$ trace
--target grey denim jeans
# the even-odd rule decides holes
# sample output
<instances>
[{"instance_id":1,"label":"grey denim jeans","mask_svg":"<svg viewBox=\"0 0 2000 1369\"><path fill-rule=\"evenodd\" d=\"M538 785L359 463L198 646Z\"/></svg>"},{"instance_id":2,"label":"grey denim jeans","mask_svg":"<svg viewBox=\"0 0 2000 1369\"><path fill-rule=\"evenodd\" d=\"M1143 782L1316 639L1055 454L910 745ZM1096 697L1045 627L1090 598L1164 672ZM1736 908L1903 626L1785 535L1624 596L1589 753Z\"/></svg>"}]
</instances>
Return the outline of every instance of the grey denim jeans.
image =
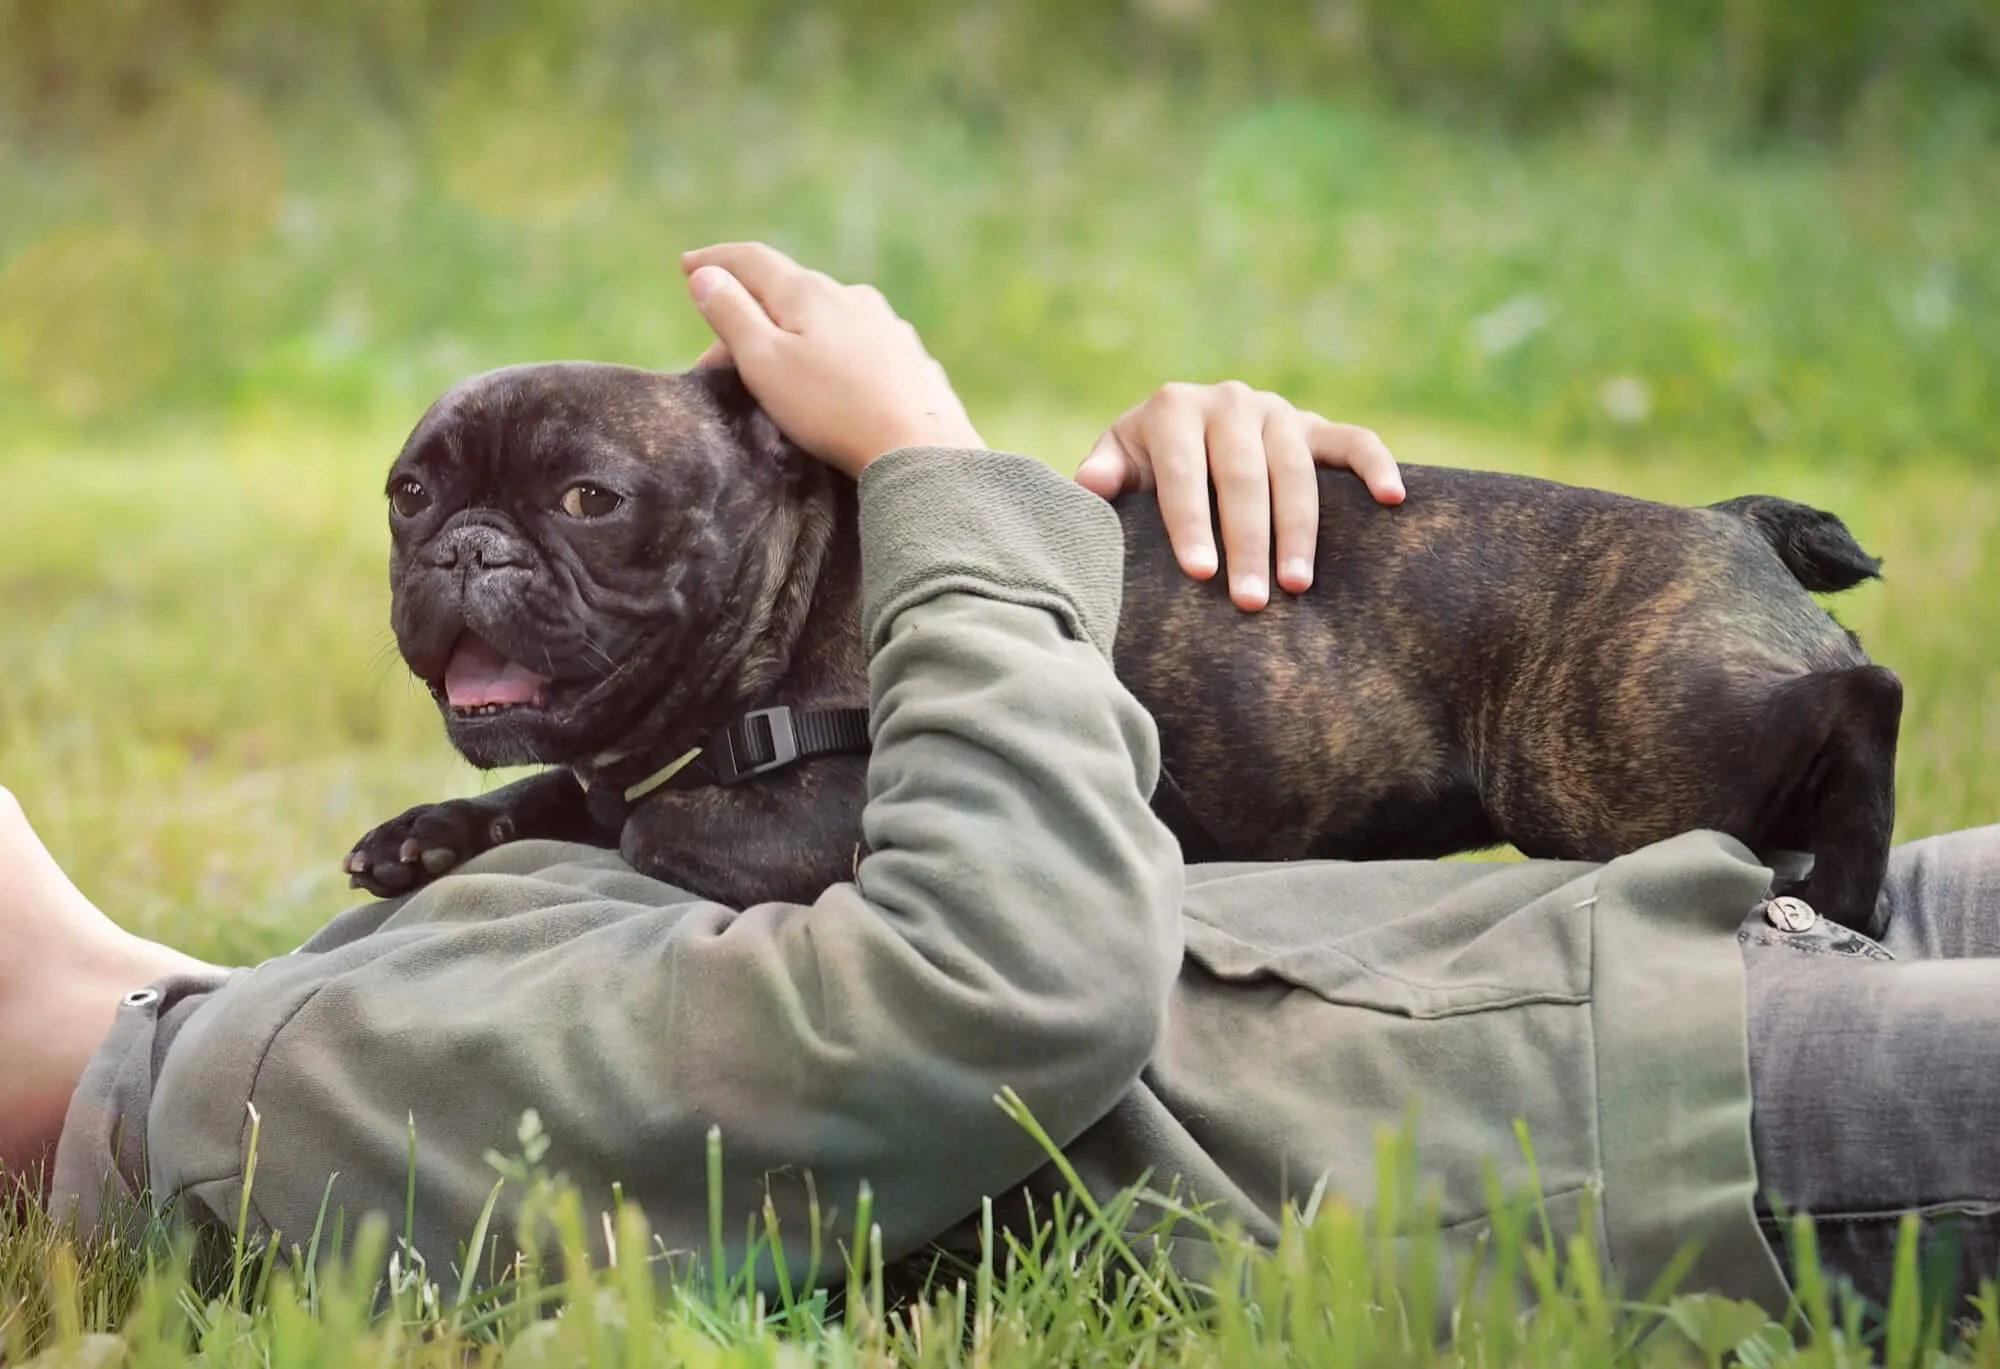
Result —
<instances>
[{"instance_id":1,"label":"grey denim jeans","mask_svg":"<svg viewBox=\"0 0 2000 1369\"><path fill-rule=\"evenodd\" d=\"M1823 1266L1880 1306L1888 1300L1899 1221L1911 1211L1924 1219L1926 1256L1945 1278L1935 1292L1959 1312L1982 1278L2000 1275L2000 825L1906 843L1894 850L1881 898L1889 928L1879 944L1817 920L1799 932L1778 925L1806 921L1797 908L1755 911L1741 932L1747 975L1754 1148L1766 1199L1765 1232L1783 1257L1787 1242L1778 1212L1810 1213Z\"/></svg>"}]
</instances>

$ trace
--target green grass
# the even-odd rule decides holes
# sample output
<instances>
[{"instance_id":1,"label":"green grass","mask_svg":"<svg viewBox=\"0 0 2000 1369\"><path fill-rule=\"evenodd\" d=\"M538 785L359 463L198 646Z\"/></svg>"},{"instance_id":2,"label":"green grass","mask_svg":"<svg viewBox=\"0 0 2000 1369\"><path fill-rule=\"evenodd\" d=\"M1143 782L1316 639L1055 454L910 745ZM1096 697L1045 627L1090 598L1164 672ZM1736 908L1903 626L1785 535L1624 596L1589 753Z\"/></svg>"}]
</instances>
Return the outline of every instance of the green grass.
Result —
<instances>
[{"instance_id":1,"label":"green grass","mask_svg":"<svg viewBox=\"0 0 2000 1369\"><path fill-rule=\"evenodd\" d=\"M539 1132L524 1118L519 1155L494 1158L496 1173L526 1191L514 1240L524 1255L496 1278L480 1281L413 1259L379 1213L347 1236L321 1228L273 1247L223 1239L199 1254L158 1221L143 1228L132 1253L86 1248L39 1214L0 1215L0 1362L70 1369L152 1366L514 1366L630 1369L659 1364L771 1369L776 1366L1139 1366L1496 1369L1511 1366L1718 1368L1727 1360L1761 1369L1907 1369L2000 1363L2000 1292L1985 1280L1968 1319L1936 1314L1938 1289L1922 1273L1909 1219L1887 1309L1867 1306L1822 1275L1809 1222L1796 1223L1795 1304L1778 1321L1749 1303L1674 1291L1671 1267L1655 1289L1624 1290L1603 1281L1587 1198L1578 1235L1559 1241L1533 1193L1495 1194L1489 1229L1471 1246L1449 1247L1404 1135L1377 1139L1377 1188L1364 1205L1319 1190L1286 1217L1276 1245L1261 1248L1158 1192L1137 1186L1101 1204L1078 1192L1054 1198L1028 1231L997 1230L987 1209L979 1256L967 1265L937 1266L906 1286L885 1268L865 1189L855 1211L865 1244L824 1250L823 1281L789 1269L758 1291L780 1234L768 1209L738 1266L702 1251L666 1251L633 1207L587 1212L573 1189L538 1166ZM1167 1242L1198 1240L1212 1255L1199 1278L1177 1271ZM720 1211L718 1142L711 1139L711 1203Z\"/></svg>"},{"instance_id":2,"label":"green grass","mask_svg":"<svg viewBox=\"0 0 2000 1369\"><path fill-rule=\"evenodd\" d=\"M0 406L13 411L0 447L271 405L402 416L469 370L563 355L672 366L699 350L702 326L680 299L674 252L718 237L764 237L841 276L873 280L913 320L972 401L1095 410L1168 377L1246 379L1343 412L1412 412L1574 444L1802 455L1821 462L1923 465L1943 454L1989 462L2000 419L2000 151L1942 118L1913 138L1731 152L1684 133L1637 131L1614 120L1519 141L1442 130L1330 95L1267 100L1136 78L1029 99L971 73L945 86L816 62L807 46L758 83L707 48L667 45L627 87L607 77L575 95L525 37L470 46L405 106L302 104L203 78L85 139L0 141Z\"/></svg>"}]
</instances>

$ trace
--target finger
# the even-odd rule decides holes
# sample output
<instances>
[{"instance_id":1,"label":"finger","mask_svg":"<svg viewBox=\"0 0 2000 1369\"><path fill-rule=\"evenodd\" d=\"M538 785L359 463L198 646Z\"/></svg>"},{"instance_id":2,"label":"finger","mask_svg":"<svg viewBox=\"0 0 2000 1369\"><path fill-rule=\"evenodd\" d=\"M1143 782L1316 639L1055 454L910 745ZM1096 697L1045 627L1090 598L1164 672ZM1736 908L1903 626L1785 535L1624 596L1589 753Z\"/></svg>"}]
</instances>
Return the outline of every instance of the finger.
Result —
<instances>
[{"instance_id":1,"label":"finger","mask_svg":"<svg viewBox=\"0 0 2000 1369\"><path fill-rule=\"evenodd\" d=\"M689 285L691 297L720 342L734 356L739 357L761 350L774 341L780 330L762 306L731 273L720 267L704 265L691 275Z\"/></svg>"},{"instance_id":2,"label":"finger","mask_svg":"<svg viewBox=\"0 0 2000 1369\"><path fill-rule=\"evenodd\" d=\"M1147 488L1150 472L1144 462L1143 448L1134 449L1121 435L1117 426L1102 434L1075 473L1076 481L1106 500L1114 499L1122 494Z\"/></svg>"},{"instance_id":3,"label":"finger","mask_svg":"<svg viewBox=\"0 0 2000 1369\"><path fill-rule=\"evenodd\" d=\"M762 242L750 241L736 241L713 244L683 252L680 259L683 272L690 275L704 265L719 265L744 278L754 279L761 282L778 278L790 272L803 271L804 267L784 253Z\"/></svg>"},{"instance_id":4,"label":"finger","mask_svg":"<svg viewBox=\"0 0 2000 1369\"><path fill-rule=\"evenodd\" d=\"M725 366L733 364L733 358L726 344L718 339L713 342L698 356L693 364L694 369L715 366Z\"/></svg>"},{"instance_id":5,"label":"finger","mask_svg":"<svg viewBox=\"0 0 2000 1369\"><path fill-rule=\"evenodd\" d=\"M1143 407L1138 417L1139 437L1148 455L1163 522L1182 570L1193 578L1207 580L1219 567L1210 514L1209 484L1203 413L1200 407L1171 387L1165 387Z\"/></svg>"},{"instance_id":6,"label":"finger","mask_svg":"<svg viewBox=\"0 0 2000 1369\"><path fill-rule=\"evenodd\" d=\"M1358 475L1379 503L1397 505L1407 496L1398 465L1386 445L1372 430L1349 424L1334 423L1317 414L1307 414L1307 440L1318 465L1348 468Z\"/></svg>"},{"instance_id":7,"label":"finger","mask_svg":"<svg viewBox=\"0 0 2000 1369\"><path fill-rule=\"evenodd\" d=\"M821 282L831 286L831 280L800 265L788 256L767 245L753 242L720 244L683 254L682 267L691 277L706 266L718 267L733 275L776 323L788 329L794 325L789 311L794 308L801 293Z\"/></svg>"},{"instance_id":8,"label":"finger","mask_svg":"<svg viewBox=\"0 0 2000 1369\"><path fill-rule=\"evenodd\" d=\"M1240 394L1225 389L1221 406L1211 412L1206 433L1209 470L1213 482L1232 602L1245 611L1257 611L1268 603L1271 556L1271 491L1268 459L1264 447L1262 413L1245 387Z\"/></svg>"},{"instance_id":9,"label":"finger","mask_svg":"<svg viewBox=\"0 0 2000 1369\"><path fill-rule=\"evenodd\" d=\"M1313 457L1298 415L1287 406L1267 415L1262 435L1268 467L1278 585L1292 593L1303 593L1312 583L1320 511L1318 482Z\"/></svg>"}]
</instances>

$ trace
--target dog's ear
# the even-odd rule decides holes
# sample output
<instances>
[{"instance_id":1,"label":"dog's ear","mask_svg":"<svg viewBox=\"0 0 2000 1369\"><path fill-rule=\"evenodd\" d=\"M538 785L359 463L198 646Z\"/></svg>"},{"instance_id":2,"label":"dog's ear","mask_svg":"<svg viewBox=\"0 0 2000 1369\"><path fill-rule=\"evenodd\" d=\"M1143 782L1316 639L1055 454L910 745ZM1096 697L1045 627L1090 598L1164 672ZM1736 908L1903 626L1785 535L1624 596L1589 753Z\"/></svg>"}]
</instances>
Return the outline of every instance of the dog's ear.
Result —
<instances>
[{"instance_id":1,"label":"dog's ear","mask_svg":"<svg viewBox=\"0 0 2000 1369\"><path fill-rule=\"evenodd\" d=\"M809 468L812 459L789 441L751 394L733 365L705 365L688 372L689 378L706 391L743 452L751 460L787 472L796 472Z\"/></svg>"}]
</instances>

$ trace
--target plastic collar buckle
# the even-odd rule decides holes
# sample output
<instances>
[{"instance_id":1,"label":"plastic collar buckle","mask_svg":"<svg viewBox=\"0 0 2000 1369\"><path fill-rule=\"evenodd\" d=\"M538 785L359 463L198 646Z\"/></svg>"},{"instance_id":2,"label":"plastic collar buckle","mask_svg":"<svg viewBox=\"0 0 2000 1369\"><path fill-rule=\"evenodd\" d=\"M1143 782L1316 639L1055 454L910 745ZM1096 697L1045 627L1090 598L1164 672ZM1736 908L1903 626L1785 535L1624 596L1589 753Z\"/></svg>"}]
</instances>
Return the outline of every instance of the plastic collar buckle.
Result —
<instances>
[{"instance_id":1,"label":"plastic collar buckle","mask_svg":"<svg viewBox=\"0 0 2000 1369\"><path fill-rule=\"evenodd\" d=\"M780 705L746 713L732 725L718 730L714 746L713 762L718 779L726 786L786 766L798 759L800 755L792 707Z\"/></svg>"}]
</instances>

